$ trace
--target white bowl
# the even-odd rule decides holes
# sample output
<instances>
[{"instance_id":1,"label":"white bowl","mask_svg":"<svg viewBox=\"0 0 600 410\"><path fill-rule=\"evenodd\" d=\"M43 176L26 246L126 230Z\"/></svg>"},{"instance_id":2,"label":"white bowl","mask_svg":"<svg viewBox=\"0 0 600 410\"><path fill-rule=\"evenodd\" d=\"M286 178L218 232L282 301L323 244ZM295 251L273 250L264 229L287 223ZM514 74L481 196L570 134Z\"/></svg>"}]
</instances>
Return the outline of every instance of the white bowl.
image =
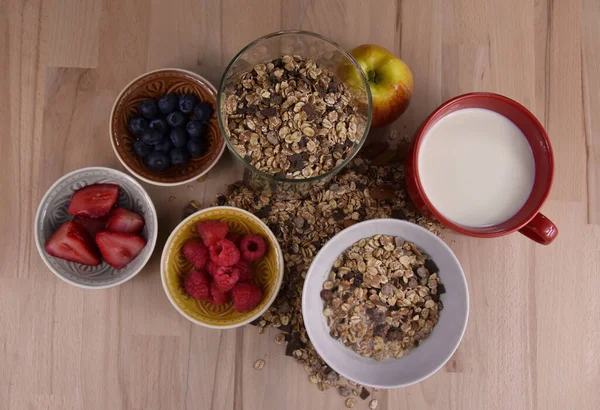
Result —
<instances>
[{"instance_id":1,"label":"white bowl","mask_svg":"<svg viewBox=\"0 0 600 410\"><path fill-rule=\"evenodd\" d=\"M440 369L450 358L458 347L466 328L469 310L469 299L466 279L460 263L449 247L439 238L425 229L409 222L393 219L375 219L356 224L335 235L320 251L311 264L304 284L302 301L304 322L309 337L316 350L329 366L344 377L363 385L378 388L391 388L404 387L422 381ZM439 320L432 332L423 342L404 357L397 359L392 358L380 361L361 356L328 335L330 330L323 312L324 305L319 295L337 257L358 240L380 234L398 236L413 243L429 255L440 269L439 276L447 291L440 298L444 307L440 314Z\"/></svg>"},{"instance_id":2,"label":"white bowl","mask_svg":"<svg viewBox=\"0 0 600 410\"><path fill-rule=\"evenodd\" d=\"M63 176L50 187L40 202L35 219L34 233L36 245L40 256L50 270L61 279L77 287L89 289L103 289L116 286L129 280L141 271L151 257L157 239L158 225L156 210L151 199L145 190L136 180L124 173L113 169L101 167L90 167L73 171ZM45 243L52 234L65 222L73 218L67 214L68 205L74 192L82 187L97 183L113 183L119 185L119 192L118 205L142 215L145 221L144 227L141 234L146 240L146 245L131 263L121 269L115 269L103 261L99 266L88 266L64 260L48 255L45 250Z\"/></svg>"}]
</instances>

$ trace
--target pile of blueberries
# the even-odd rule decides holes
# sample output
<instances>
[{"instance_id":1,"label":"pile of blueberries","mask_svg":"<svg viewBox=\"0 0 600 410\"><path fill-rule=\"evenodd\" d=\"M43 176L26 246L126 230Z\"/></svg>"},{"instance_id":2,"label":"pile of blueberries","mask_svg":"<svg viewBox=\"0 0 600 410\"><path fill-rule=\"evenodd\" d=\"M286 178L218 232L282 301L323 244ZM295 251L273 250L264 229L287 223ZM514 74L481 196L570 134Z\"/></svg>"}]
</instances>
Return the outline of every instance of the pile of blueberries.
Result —
<instances>
[{"instance_id":1,"label":"pile of blueberries","mask_svg":"<svg viewBox=\"0 0 600 410\"><path fill-rule=\"evenodd\" d=\"M210 104L200 101L194 94L184 94L180 96L170 93L162 96L158 100L146 99L139 104L139 116L134 116L129 119L128 124L129 131L137 138L133 147L135 153L144 160L149 167L156 171L164 171L172 165L185 164L192 157L196 158L202 156L206 149L206 142L207 122L212 115L213 110Z\"/></svg>"}]
</instances>

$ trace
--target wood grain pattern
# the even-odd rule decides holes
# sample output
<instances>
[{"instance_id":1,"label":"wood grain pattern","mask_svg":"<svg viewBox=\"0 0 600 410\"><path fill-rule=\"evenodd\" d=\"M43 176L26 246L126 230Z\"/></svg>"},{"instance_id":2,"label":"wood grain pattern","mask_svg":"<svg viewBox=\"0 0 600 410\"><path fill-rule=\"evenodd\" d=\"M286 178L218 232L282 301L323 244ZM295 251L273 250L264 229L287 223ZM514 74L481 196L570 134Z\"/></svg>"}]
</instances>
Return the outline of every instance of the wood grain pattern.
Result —
<instances>
[{"instance_id":1,"label":"wood grain pattern","mask_svg":"<svg viewBox=\"0 0 600 410\"><path fill-rule=\"evenodd\" d=\"M342 400L333 390L322 394L309 382L306 372L273 343L275 330L259 336L252 326L230 331L207 330L191 324L174 310L163 293L158 270L160 252L156 252L146 270L117 289L93 292L73 288L54 277L37 256L31 227L38 202L51 183L68 171L95 164L122 169L108 142L108 114L118 91L137 75L155 68L173 66L196 70L216 85L225 66L240 48L258 36L287 27L317 31L349 48L362 43L377 43L401 55L414 71L415 95L409 110L391 127L409 136L434 107L446 99L468 91L487 90L509 95L531 109L544 123L554 146L557 166L554 189L543 211L560 227L559 238L549 247L540 247L517 235L490 241L450 235L446 237L467 271L471 298L471 315L465 338L451 361L430 379L409 388L376 393L381 409L600 409L600 303L596 294L600 284L600 5L599 1L517 0L385 0L372 3L356 0L253 0L0 0L0 122L3 126L0 210L0 410L163 409L298 409L345 408ZM193 198L207 206L225 185L242 177L243 169L228 155L201 181L172 189L146 186L157 207L161 227L157 248L161 249L171 229L180 221L184 204ZM267 361L260 373L251 367L258 357ZM359 401L356 408L367 409L367 402Z\"/></svg>"}]
</instances>

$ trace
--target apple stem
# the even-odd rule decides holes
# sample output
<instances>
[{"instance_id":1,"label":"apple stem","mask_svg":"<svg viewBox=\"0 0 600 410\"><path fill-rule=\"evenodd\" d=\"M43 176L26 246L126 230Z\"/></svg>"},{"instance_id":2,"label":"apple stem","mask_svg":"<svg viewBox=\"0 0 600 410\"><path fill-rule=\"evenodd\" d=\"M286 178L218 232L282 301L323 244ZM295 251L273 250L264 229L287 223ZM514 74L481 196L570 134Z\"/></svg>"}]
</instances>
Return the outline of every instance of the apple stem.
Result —
<instances>
[{"instance_id":1,"label":"apple stem","mask_svg":"<svg viewBox=\"0 0 600 410\"><path fill-rule=\"evenodd\" d=\"M374 70L372 70L367 73L368 81L373 83L377 84L380 78L379 74Z\"/></svg>"}]
</instances>

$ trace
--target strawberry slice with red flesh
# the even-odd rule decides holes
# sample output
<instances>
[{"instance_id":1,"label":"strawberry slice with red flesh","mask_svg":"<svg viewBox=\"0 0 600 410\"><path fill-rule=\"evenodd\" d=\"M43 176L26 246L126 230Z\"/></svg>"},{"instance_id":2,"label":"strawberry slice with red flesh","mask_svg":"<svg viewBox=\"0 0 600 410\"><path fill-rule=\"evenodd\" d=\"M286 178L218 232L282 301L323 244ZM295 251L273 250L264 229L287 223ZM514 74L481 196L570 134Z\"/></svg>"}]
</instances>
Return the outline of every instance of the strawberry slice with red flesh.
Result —
<instances>
[{"instance_id":1,"label":"strawberry slice with red flesh","mask_svg":"<svg viewBox=\"0 0 600 410\"><path fill-rule=\"evenodd\" d=\"M108 220L106 224L106 229L111 232L132 233L140 233L144 225L144 220L142 216L134 212L121 208L113 208L107 216Z\"/></svg>"},{"instance_id":2,"label":"strawberry slice with red flesh","mask_svg":"<svg viewBox=\"0 0 600 410\"><path fill-rule=\"evenodd\" d=\"M80 224L86 231L90 236L91 238L95 238L95 235L99 232L105 230L107 221L106 217L96 218L91 218L78 215L73 218L73 222Z\"/></svg>"},{"instance_id":3,"label":"strawberry slice with red flesh","mask_svg":"<svg viewBox=\"0 0 600 410\"><path fill-rule=\"evenodd\" d=\"M68 210L68 214L73 215L79 215L91 218L98 218L107 214L116 203L119 195L119 186L115 184L95 184L81 188L74 193L71 199Z\"/></svg>"},{"instance_id":4,"label":"strawberry slice with red flesh","mask_svg":"<svg viewBox=\"0 0 600 410\"><path fill-rule=\"evenodd\" d=\"M45 249L48 254L58 258L86 265L94 266L99 265L101 261L97 253L97 251L91 236L86 231L83 226L73 221L69 221L60 226L56 232L48 239L45 245Z\"/></svg>"},{"instance_id":5,"label":"strawberry slice with red flesh","mask_svg":"<svg viewBox=\"0 0 600 410\"><path fill-rule=\"evenodd\" d=\"M105 231L97 234L95 239L99 249L105 262L117 269L121 269L130 263L140 252L146 244L146 241L139 235L128 233L109 232Z\"/></svg>"}]
</instances>

